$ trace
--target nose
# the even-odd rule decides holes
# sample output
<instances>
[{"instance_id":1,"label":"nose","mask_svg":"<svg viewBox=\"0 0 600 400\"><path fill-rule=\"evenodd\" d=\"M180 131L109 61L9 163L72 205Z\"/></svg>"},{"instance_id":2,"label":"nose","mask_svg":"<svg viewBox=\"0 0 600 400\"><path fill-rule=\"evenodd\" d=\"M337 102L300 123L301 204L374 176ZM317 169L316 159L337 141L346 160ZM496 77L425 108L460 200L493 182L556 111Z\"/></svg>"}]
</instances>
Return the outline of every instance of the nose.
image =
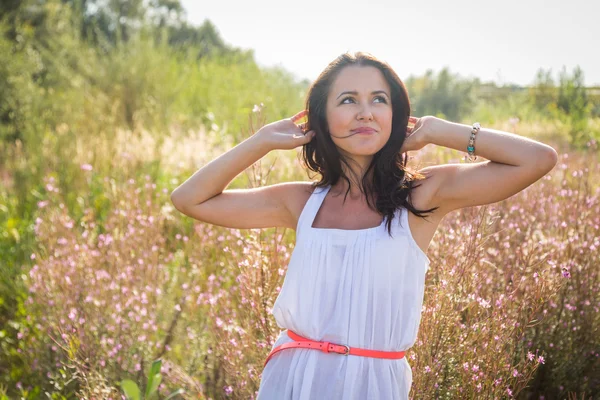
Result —
<instances>
[{"instance_id":1,"label":"nose","mask_svg":"<svg viewBox=\"0 0 600 400\"><path fill-rule=\"evenodd\" d=\"M369 120L369 121L373 120L373 115L369 107L367 106L363 106L359 111L357 115L357 119L360 120Z\"/></svg>"}]
</instances>

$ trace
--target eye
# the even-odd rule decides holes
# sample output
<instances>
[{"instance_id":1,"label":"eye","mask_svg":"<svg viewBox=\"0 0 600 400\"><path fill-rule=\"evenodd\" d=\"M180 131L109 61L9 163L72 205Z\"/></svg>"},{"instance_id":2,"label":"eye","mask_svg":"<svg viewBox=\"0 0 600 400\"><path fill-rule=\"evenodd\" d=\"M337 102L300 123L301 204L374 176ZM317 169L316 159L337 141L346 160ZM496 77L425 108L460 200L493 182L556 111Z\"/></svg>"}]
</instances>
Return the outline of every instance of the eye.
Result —
<instances>
[{"instance_id":1,"label":"eye","mask_svg":"<svg viewBox=\"0 0 600 400\"><path fill-rule=\"evenodd\" d=\"M380 99L383 103L387 104L387 101L385 97L381 96L377 96L373 99ZM349 104L344 102L346 102L346 100L350 100L354 101L355 100L351 97L346 97L339 103L342 104Z\"/></svg>"}]
</instances>

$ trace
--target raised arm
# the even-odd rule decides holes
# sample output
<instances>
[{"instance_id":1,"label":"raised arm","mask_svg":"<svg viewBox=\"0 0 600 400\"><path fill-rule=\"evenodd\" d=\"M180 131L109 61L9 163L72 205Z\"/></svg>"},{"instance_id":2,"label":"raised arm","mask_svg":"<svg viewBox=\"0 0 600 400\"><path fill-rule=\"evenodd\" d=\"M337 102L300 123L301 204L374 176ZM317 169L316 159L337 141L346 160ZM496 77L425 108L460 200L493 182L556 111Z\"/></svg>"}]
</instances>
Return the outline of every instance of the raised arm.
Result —
<instances>
[{"instance_id":1,"label":"raised arm","mask_svg":"<svg viewBox=\"0 0 600 400\"><path fill-rule=\"evenodd\" d=\"M243 229L275 227L295 227L293 218L290 212L288 200L291 182L251 189L243 189L225 190L231 181L240 173L274 149L292 149L310 141L315 134L311 132L303 133L301 128L293 122L301 114L266 125L252 136L210 162L201 168L171 193L171 200L176 209L186 215L198 220L221 226Z\"/></svg>"},{"instance_id":2,"label":"raised arm","mask_svg":"<svg viewBox=\"0 0 600 400\"><path fill-rule=\"evenodd\" d=\"M483 205L501 201L523 190L544 176L556 165L558 158L557 152L550 146L525 137L502 131L482 127L475 137L475 154L488 160L483 162L447 164L427 167L419 171L432 177L436 187L435 196L436 205L447 212L465 207ZM428 143L455 149L466 153L472 126L447 121L433 117L422 117L427 119L428 128L424 130L423 136Z\"/></svg>"}]
</instances>

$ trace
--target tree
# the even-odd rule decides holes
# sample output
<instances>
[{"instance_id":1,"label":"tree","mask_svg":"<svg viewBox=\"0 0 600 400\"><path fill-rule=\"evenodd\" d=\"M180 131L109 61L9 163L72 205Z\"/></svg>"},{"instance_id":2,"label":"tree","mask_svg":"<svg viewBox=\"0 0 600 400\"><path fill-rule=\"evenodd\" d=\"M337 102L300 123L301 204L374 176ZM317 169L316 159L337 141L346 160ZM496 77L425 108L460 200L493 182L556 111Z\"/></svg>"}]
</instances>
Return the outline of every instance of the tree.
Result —
<instances>
[{"instance_id":1,"label":"tree","mask_svg":"<svg viewBox=\"0 0 600 400\"><path fill-rule=\"evenodd\" d=\"M551 69L545 70L541 67L537 72L533 85L529 88L530 100L535 109L547 115L549 115L553 106L556 102L557 98L557 90L553 79L551 75L552 74Z\"/></svg>"},{"instance_id":2,"label":"tree","mask_svg":"<svg viewBox=\"0 0 600 400\"><path fill-rule=\"evenodd\" d=\"M453 120L459 120L465 111L466 111L473 105L472 90L474 86L474 82L462 79L457 75L451 74L448 68L444 67L436 77L432 70L427 70L423 77L417 78L411 76L406 80L405 84L412 100L412 108L417 115L436 115Z\"/></svg>"},{"instance_id":3,"label":"tree","mask_svg":"<svg viewBox=\"0 0 600 400\"><path fill-rule=\"evenodd\" d=\"M572 77L569 77L564 66L560 76L560 85L558 95L557 106L567 114L572 115L577 118L586 117L589 111L588 107L589 103L584 82L584 73L578 65L574 70Z\"/></svg>"}]
</instances>

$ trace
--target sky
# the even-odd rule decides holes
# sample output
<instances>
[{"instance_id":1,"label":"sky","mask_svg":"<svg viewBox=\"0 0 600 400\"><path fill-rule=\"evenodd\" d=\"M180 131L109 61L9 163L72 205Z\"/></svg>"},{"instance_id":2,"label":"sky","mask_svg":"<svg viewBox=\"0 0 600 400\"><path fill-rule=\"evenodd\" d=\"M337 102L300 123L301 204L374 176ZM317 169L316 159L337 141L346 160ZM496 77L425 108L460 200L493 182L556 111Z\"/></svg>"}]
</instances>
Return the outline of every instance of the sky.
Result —
<instances>
[{"instance_id":1,"label":"sky","mask_svg":"<svg viewBox=\"0 0 600 400\"><path fill-rule=\"evenodd\" d=\"M479 77L484 82L493 81L499 84L532 85L538 68L551 69L556 83L563 65L570 75L577 64L583 69L585 86L600 86L600 8L600 0L505 0L501 1L471 0L344 0L309 0L294 3L278 0L216 0L210 1L182 0L189 21L198 26L207 18L215 25L225 42L236 47L253 50L258 64L266 66L281 66L301 79L314 80L329 62L345 51L366 51L389 63L403 80L412 75L423 75L429 68L436 73L447 65L451 73L467 78Z\"/></svg>"}]
</instances>

